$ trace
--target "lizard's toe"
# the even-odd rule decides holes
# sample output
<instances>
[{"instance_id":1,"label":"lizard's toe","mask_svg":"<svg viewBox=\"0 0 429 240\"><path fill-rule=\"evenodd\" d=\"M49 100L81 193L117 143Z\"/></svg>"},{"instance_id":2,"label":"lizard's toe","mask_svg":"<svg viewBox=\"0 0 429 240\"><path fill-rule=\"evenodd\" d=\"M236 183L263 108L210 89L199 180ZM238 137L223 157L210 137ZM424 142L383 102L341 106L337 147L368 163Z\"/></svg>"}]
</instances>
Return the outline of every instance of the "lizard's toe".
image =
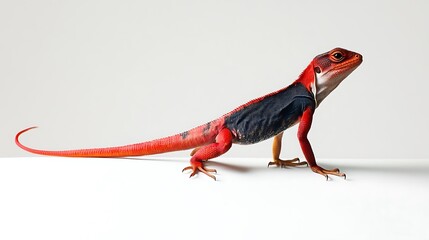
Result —
<instances>
[{"instance_id":1,"label":"lizard's toe","mask_svg":"<svg viewBox=\"0 0 429 240\"><path fill-rule=\"evenodd\" d=\"M216 173L218 172L214 169L206 168L204 167L202 162L198 162L196 163L192 163L193 165L186 167L181 171L183 172L188 170L192 170L192 171L189 177L191 178L191 177L195 176L198 172L202 172L203 173L209 177L216 181L216 177L212 174L210 173Z\"/></svg>"},{"instance_id":2,"label":"lizard's toe","mask_svg":"<svg viewBox=\"0 0 429 240\"><path fill-rule=\"evenodd\" d=\"M268 163L268 167L274 165L278 167L284 168L289 167L296 167L305 165L308 166L307 162L303 161L302 163L299 159L300 158L293 158L295 159L287 160L275 159L272 161Z\"/></svg>"}]
</instances>

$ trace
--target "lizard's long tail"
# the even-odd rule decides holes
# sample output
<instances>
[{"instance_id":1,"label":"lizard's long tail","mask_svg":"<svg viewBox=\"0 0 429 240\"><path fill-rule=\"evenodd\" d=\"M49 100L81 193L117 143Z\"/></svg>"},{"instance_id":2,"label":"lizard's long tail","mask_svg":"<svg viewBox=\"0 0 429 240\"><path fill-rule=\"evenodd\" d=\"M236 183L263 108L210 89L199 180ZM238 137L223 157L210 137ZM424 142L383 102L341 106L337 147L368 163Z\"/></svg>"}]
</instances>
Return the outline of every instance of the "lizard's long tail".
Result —
<instances>
[{"instance_id":1,"label":"lizard's long tail","mask_svg":"<svg viewBox=\"0 0 429 240\"><path fill-rule=\"evenodd\" d=\"M118 157L137 156L150 155L168 152L190 149L214 142L217 134L217 128L213 128L212 124L206 124L185 132L167 137L145 142L115 147L95 148L71 150L65 150L55 151L35 149L25 146L19 141L19 137L24 133L37 127L31 127L18 132L15 138L15 143L22 149L35 154L53 156L76 157L102 157L109 158Z\"/></svg>"}]
</instances>

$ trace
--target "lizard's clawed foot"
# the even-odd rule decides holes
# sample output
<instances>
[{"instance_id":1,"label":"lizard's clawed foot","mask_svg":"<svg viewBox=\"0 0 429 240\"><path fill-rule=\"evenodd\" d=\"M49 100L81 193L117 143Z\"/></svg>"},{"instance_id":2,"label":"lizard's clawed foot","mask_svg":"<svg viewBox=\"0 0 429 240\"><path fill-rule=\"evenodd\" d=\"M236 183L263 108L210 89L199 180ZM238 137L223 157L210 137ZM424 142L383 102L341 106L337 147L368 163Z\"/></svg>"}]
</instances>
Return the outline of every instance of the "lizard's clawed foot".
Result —
<instances>
[{"instance_id":1,"label":"lizard's clawed foot","mask_svg":"<svg viewBox=\"0 0 429 240\"><path fill-rule=\"evenodd\" d=\"M340 171L338 168L333 169L329 170L323 168L316 165L316 166L311 167L312 171L316 173L320 174L326 177L326 180L330 179L328 175L333 175L337 176L344 177L345 180L346 178L346 174L341 172Z\"/></svg>"},{"instance_id":2,"label":"lizard's clawed foot","mask_svg":"<svg viewBox=\"0 0 429 240\"><path fill-rule=\"evenodd\" d=\"M191 161L191 166L186 167L181 171L183 172L188 170L192 170L191 175L190 173L190 178L194 176L199 172L201 172L208 176L214 180L216 181L216 177L212 174L210 173L216 173L218 172L214 169L205 168L202 162L203 161Z\"/></svg>"},{"instance_id":3,"label":"lizard's clawed foot","mask_svg":"<svg viewBox=\"0 0 429 240\"><path fill-rule=\"evenodd\" d=\"M267 167L270 167L271 165L275 165L275 166L283 168L290 167L295 167L304 165L308 166L307 162L303 161L302 163L299 159L300 158L295 158L291 160L287 160L275 159L271 162L269 162Z\"/></svg>"}]
</instances>

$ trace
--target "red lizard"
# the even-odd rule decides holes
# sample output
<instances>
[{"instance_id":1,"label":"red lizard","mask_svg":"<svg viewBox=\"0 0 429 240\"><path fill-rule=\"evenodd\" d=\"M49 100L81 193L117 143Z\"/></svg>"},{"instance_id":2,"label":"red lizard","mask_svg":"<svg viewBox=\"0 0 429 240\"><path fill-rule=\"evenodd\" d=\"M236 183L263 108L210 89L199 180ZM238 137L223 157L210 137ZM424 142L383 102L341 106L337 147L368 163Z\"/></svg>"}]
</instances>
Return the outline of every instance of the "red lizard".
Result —
<instances>
[{"instance_id":1,"label":"red lizard","mask_svg":"<svg viewBox=\"0 0 429 240\"><path fill-rule=\"evenodd\" d=\"M340 48L336 48L328 52L319 55L314 58L302 73L297 80L290 85L277 91L255 99L239 107L217 119L187 131L167 137L145 142L122 146L101 148L55 151L41 150L24 146L19 140L20 135L36 127L28 128L19 132L15 138L16 145L29 152L42 155L72 157L124 157L149 155L195 148L191 154L190 165L182 170L191 170L190 178L200 171L215 180L217 179L213 174L216 170L204 167L205 161L220 156L229 150L233 143L240 144L253 144L274 137L273 150L273 161L267 165L275 165L279 167L309 165L312 171L328 178L328 174L345 177L347 176L338 169L327 170L321 167L316 163L315 157L307 135L311 126L314 111L325 98L331 92L352 72L362 63L363 58L360 54ZM297 137L307 162L300 162L298 158L290 160L283 160L279 159L283 131L299 122Z\"/></svg>"}]
</instances>

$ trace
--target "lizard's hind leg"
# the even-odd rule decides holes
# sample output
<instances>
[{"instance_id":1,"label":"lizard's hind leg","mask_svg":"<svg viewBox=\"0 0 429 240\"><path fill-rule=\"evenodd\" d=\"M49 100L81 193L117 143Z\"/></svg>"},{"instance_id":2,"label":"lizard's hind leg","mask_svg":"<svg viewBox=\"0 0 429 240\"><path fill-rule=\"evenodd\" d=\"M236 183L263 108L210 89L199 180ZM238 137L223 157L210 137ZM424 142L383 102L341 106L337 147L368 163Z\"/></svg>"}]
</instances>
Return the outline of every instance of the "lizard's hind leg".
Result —
<instances>
[{"instance_id":1,"label":"lizard's hind leg","mask_svg":"<svg viewBox=\"0 0 429 240\"><path fill-rule=\"evenodd\" d=\"M200 172L201 172L212 178L216 181L216 177L211 172L217 173L215 169L211 169L205 168L203 162L221 155L228 151L231 148L233 135L230 130L225 128L220 131L216 137L215 142L201 147L194 150L190 162L191 165L183 169L182 172L186 170L192 170L191 177Z\"/></svg>"}]
</instances>

